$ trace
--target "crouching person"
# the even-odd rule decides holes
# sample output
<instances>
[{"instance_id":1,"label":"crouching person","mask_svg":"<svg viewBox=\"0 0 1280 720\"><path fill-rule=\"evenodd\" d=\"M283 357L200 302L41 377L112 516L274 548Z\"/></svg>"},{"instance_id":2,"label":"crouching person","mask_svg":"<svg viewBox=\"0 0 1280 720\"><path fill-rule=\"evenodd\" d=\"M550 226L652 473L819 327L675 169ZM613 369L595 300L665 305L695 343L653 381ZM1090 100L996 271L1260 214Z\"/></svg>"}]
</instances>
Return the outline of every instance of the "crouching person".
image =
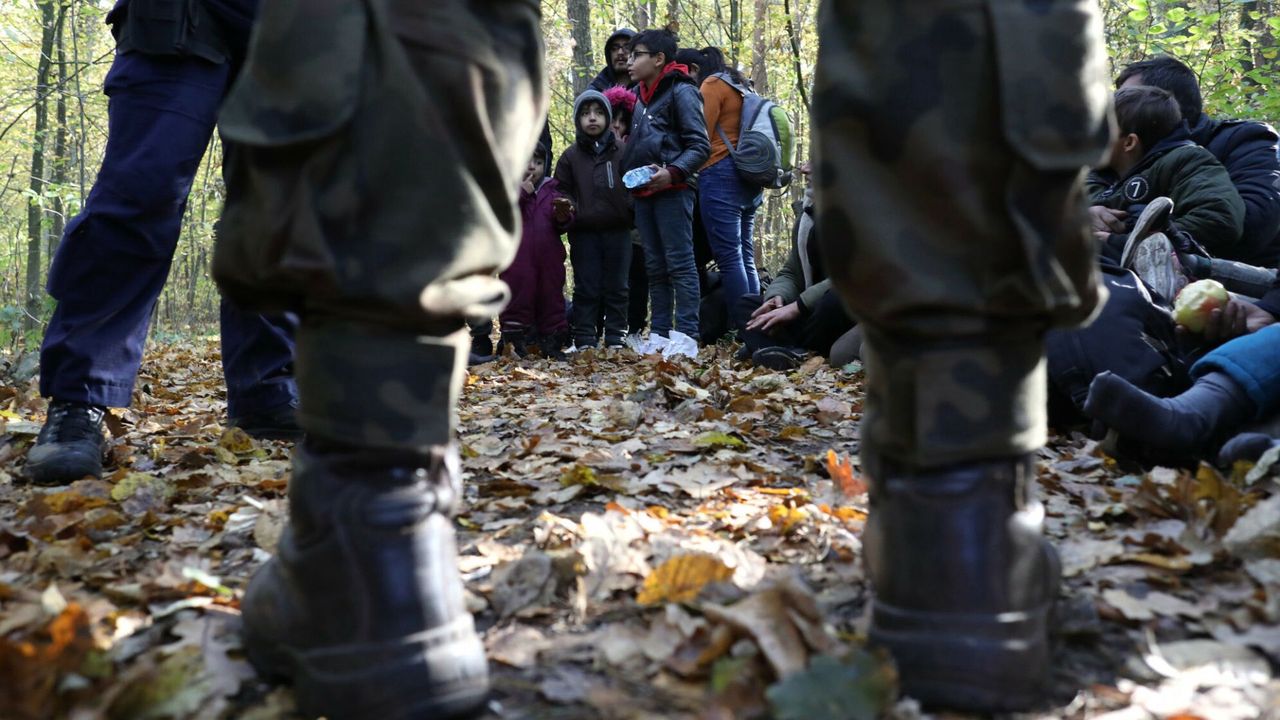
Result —
<instances>
[{"instance_id":1,"label":"crouching person","mask_svg":"<svg viewBox=\"0 0 1280 720\"><path fill-rule=\"evenodd\" d=\"M854 327L855 322L845 309L838 295L833 292L818 246L814 218L814 195L811 184L807 189L793 232L792 247L786 263L763 294L746 295L736 299L740 314L749 317L743 337L742 358L750 357L755 364L779 370L796 368L810 351L828 358L835 342ZM806 162L798 170L807 178L811 169Z\"/></svg>"}]
</instances>

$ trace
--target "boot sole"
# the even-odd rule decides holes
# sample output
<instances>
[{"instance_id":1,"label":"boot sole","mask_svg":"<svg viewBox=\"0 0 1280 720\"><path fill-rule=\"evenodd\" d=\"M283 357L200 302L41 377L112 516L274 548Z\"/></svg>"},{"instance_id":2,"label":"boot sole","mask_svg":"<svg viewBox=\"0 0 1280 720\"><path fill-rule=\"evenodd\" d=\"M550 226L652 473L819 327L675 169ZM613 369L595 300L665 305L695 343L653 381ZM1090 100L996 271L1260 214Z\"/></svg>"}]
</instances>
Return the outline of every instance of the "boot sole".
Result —
<instances>
[{"instance_id":1,"label":"boot sole","mask_svg":"<svg viewBox=\"0 0 1280 720\"><path fill-rule=\"evenodd\" d=\"M897 663L904 693L929 707L985 712L1006 712L1032 709L1043 699L1049 673L1050 656L1048 629L1051 606L1028 612L1012 612L999 615L965 615L914 611L891 607L877 601L873 605L870 641L889 650Z\"/></svg>"},{"instance_id":2,"label":"boot sole","mask_svg":"<svg viewBox=\"0 0 1280 720\"><path fill-rule=\"evenodd\" d=\"M488 668L482 643L469 615L452 624L396 642L346 645L322 650L296 651L259 637L247 625L244 632L248 658L262 676L276 682L293 683L297 710L307 717L327 717L331 720L440 720L472 717L485 708L489 692Z\"/></svg>"}]
</instances>

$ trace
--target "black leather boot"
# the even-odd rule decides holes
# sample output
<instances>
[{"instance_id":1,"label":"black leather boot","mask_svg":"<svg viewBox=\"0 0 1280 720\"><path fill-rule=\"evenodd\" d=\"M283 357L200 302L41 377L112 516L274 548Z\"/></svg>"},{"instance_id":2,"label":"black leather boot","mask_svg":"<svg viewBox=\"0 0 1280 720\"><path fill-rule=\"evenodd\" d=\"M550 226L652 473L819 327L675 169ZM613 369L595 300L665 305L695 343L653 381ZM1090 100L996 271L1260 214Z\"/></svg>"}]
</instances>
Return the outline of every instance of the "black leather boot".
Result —
<instances>
[{"instance_id":1,"label":"black leather boot","mask_svg":"<svg viewBox=\"0 0 1280 720\"><path fill-rule=\"evenodd\" d=\"M484 707L488 690L487 665L483 647L464 604L451 517L461 497L459 463L456 448L435 448L427 455L394 451L331 450L309 440L296 450L290 493L290 524L284 531L275 557L254 575L242 603L246 647L251 661L265 677L292 681L299 710L308 717L326 716L332 720L420 720L465 717Z\"/></svg>"},{"instance_id":2,"label":"black leather boot","mask_svg":"<svg viewBox=\"0 0 1280 720\"><path fill-rule=\"evenodd\" d=\"M990 712L1026 709L1039 701L1047 679L1050 659L1048 622L1060 581L1060 566L1054 548L1041 536L1044 508L1030 497L1035 474L1030 458L1023 457L914 471L887 461L865 463L871 479L871 509L863 537L866 564L874 591L870 640L889 649L898 664L904 693L930 706Z\"/></svg>"}]
</instances>

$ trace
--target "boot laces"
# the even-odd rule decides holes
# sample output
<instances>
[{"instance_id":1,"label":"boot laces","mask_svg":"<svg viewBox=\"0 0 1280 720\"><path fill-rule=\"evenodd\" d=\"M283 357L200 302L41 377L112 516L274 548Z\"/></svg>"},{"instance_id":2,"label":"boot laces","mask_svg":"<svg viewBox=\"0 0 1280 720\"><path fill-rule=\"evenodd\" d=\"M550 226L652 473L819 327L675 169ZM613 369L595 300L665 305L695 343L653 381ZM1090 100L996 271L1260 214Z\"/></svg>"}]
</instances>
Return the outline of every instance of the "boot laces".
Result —
<instances>
[{"instance_id":1,"label":"boot laces","mask_svg":"<svg viewBox=\"0 0 1280 720\"><path fill-rule=\"evenodd\" d=\"M101 434L101 426L106 410L99 406L68 402L55 402L50 405L46 422L41 434L43 443L58 443L97 439Z\"/></svg>"}]
</instances>

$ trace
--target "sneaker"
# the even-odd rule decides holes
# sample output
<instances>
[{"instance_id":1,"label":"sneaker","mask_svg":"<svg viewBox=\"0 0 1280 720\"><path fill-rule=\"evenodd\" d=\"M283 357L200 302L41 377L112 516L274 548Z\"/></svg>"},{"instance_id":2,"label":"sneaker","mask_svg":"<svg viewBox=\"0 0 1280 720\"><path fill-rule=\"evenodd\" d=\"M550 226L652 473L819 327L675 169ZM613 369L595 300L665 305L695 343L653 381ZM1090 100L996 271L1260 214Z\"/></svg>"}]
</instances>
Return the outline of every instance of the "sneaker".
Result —
<instances>
[{"instance_id":1,"label":"sneaker","mask_svg":"<svg viewBox=\"0 0 1280 720\"><path fill-rule=\"evenodd\" d=\"M1174 206L1172 200L1166 197L1158 197L1153 200L1143 209L1127 239L1121 258L1121 267L1130 268L1133 254L1141 243L1152 234L1165 231L1169 226L1169 222Z\"/></svg>"},{"instance_id":2,"label":"sneaker","mask_svg":"<svg viewBox=\"0 0 1280 720\"><path fill-rule=\"evenodd\" d=\"M787 371L797 369L806 360L807 353L801 349L778 346L773 346L760 349L751 355L751 360L754 365L778 371Z\"/></svg>"},{"instance_id":3,"label":"sneaker","mask_svg":"<svg viewBox=\"0 0 1280 720\"><path fill-rule=\"evenodd\" d=\"M106 444L102 429L105 412L105 407L76 402L52 400L49 405L47 419L26 459L25 474L31 482L41 485L63 485L87 476L102 477L102 461Z\"/></svg>"},{"instance_id":4,"label":"sneaker","mask_svg":"<svg viewBox=\"0 0 1280 720\"><path fill-rule=\"evenodd\" d=\"M1147 236L1132 253L1130 267L1151 292L1158 295L1162 304L1170 305L1178 293L1188 282L1171 242L1162 232Z\"/></svg>"},{"instance_id":5,"label":"sneaker","mask_svg":"<svg viewBox=\"0 0 1280 720\"><path fill-rule=\"evenodd\" d=\"M271 410L229 419L228 426L238 427L254 438L273 440L299 440L304 434L296 419L297 401Z\"/></svg>"},{"instance_id":6,"label":"sneaker","mask_svg":"<svg viewBox=\"0 0 1280 720\"><path fill-rule=\"evenodd\" d=\"M698 345L696 340L692 337L678 331L672 330L666 344L662 351L663 358L669 359L681 356L696 359L698 352Z\"/></svg>"}]
</instances>

